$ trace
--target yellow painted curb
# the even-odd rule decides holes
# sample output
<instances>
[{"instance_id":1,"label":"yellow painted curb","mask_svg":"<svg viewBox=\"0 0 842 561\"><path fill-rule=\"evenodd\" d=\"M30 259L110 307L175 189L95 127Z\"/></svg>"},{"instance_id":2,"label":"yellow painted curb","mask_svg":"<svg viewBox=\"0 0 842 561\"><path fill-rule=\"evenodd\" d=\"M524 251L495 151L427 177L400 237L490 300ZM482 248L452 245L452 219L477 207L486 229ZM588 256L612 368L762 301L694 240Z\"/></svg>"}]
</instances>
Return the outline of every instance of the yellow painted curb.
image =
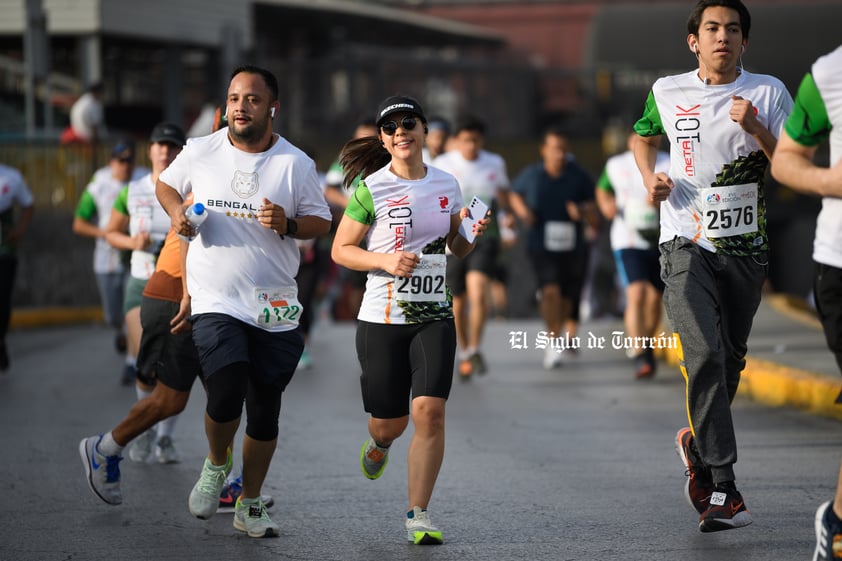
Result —
<instances>
[{"instance_id":1,"label":"yellow painted curb","mask_svg":"<svg viewBox=\"0 0 842 561\"><path fill-rule=\"evenodd\" d=\"M28 328L91 322L103 322L103 313L100 307L80 308L57 308L16 309L12 312L10 324L11 328Z\"/></svg>"},{"instance_id":2,"label":"yellow painted curb","mask_svg":"<svg viewBox=\"0 0 842 561\"><path fill-rule=\"evenodd\" d=\"M738 389L738 394L764 404L776 407L786 406L804 410L810 413L842 420L842 405L836 404L834 400L842 388L842 380L830 377L748 356ZM678 365L677 349L666 348L655 352L660 359L677 369Z\"/></svg>"},{"instance_id":3,"label":"yellow painted curb","mask_svg":"<svg viewBox=\"0 0 842 561\"><path fill-rule=\"evenodd\" d=\"M745 395L756 401L773 406L790 406L816 414L842 420L842 407L834 402L842 387L842 381L829 377L791 367L787 367L763 360L749 357L740 382L738 393Z\"/></svg>"}]
</instances>

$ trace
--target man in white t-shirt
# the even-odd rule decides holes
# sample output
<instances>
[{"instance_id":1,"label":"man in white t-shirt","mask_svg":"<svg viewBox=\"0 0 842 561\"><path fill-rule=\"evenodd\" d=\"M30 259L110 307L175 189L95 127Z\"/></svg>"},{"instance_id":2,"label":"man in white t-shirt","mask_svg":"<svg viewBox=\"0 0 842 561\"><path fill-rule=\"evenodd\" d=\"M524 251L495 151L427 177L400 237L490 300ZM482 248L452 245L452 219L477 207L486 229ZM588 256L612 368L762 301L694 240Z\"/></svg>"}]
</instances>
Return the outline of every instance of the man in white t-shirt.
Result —
<instances>
[{"instance_id":1,"label":"man in white t-shirt","mask_svg":"<svg viewBox=\"0 0 842 561\"><path fill-rule=\"evenodd\" d=\"M147 168L136 165L135 147L132 142L125 140L115 142L108 165L96 171L81 196L75 211L72 229L75 234L94 239L93 267L100 296L106 323L115 329L115 346L120 353L126 350L123 315L124 292L128 273L127 262L127 254L110 246L106 240L106 229L115 200L123 188L131 181L139 179L150 172ZM122 378L123 384L134 384L135 376L131 366L134 360L127 356Z\"/></svg>"},{"instance_id":2,"label":"man in white t-shirt","mask_svg":"<svg viewBox=\"0 0 842 561\"><path fill-rule=\"evenodd\" d=\"M95 143L102 140L106 134L104 109L102 101L104 92L104 87L102 83L98 82L91 85L88 89L73 105L70 112L70 133L73 138L64 138L65 142L70 141L89 143Z\"/></svg>"},{"instance_id":3,"label":"man in white t-shirt","mask_svg":"<svg viewBox=\"0 0 842 561\"><path fill-rule=\"evenodd\" d=\"M658 205L649 202L647 192L634 159L633 148L637 135L633 133L628 136L626 151L609 158L597 183L596 196L597 205L605 218L611 221L610 240L618 273L625 292L624 324L627 336L637 341L641 338L654 338L661 319L663 283L660 277L659 254L657 244L659 232L659 220ZM654 377L656 367L653 346L643 343L629 350L629 357L634 361L636 378L642 379ZM666 172L669 168L669 153L658 151L655 168L656 172Z\"/></svg>"},{"instance_id":4,"label":"man in white t-shirt","mask_svg":"<svg viewBox=\"0 0 842 561\"><path fill-rule=\"evenodd\" d=\"M676 448L688 477L687 497L699 514L699 530L709 532L742 527L751 523L751 517L736 486L733 465L737 460L737 449L730 407L744 369L747 342L768 268L764 176L782 126L792 108L792 98L778 78L746 72L739 61L748 44L751 16L740 0L700 0L688 19L687 46L697 61L697 68L687 73L664 77L655 82L647 99L643 116L633 127L639 136L633 152L652 202L661 202L660 247L665 306L679 345L682 372L687 382L686 403L690 427L678 430ZM668 174L655 171L657 149L664 134L669 138L671 166Z\"/></svg>"},{"instance_id":5,"label":"man in white t-shirt","mask_svg":"<svg viewBox=\"0 0 842 561\"><path fill-rule=\"evenodd\" d=\"M802 81L796 96L794 109L787 122L772 159L772 174L779 181L798 191L823 197L814 240L813 259L815 263L814 290L817 311L822 322L828 346L835 356L837 363L842 371L842 299L839 294L842 283L842 76L839 71L842 66L842 45L833 51L819 58ZM838 544L842 539L842 467L840 467L834 500L825 502L818 508L815 519L817 542L813 560L830 560L839 557ZM830 138L830 167L817 166L813 161L818 146ZM835 400L842 403L842 392Z\"/></svg>"},{"instance_id":6,"label":"man in white t-shirt","mask_svg":"<svg viewBox=\"0 0 842 561\"><path fill-rule=\"evenodd\" d=\"M185 214L184 199L192 192L194 203L203 203L209 214L188 250L186 269L193 316L193 335L205 375L208 398L205 417L209 451L200 477L190 494L189 509L197 518L208 519L217 511L219 495L232 464L228 446L237 431L245 401L247 421L243 443L243 492L235 507L234 527L252 537L277 536L279 527L269 517L261 497L261 488L276 447L281 397L296 368L305 343L297 327L301 312L295 279L301 257L295 239L307 239L329 232L331 217L313 160L274 131L271 123L279 108L277 78L264 68L243 65L232 72L226 102L227 127L205 137L191 139L178 157L160 176L157 186L158 198L171 219L173 229L181 235L196 235Z\"/></svg>"},{"instance_id":7,"label":"man in white t-shirt","mask_svg":"<svg viewBox=\"0 0 842 561\"><path fill-rule=\"evenodd\" d=\"M457 343L460 349L458 370L462 379L468 379L473 373L482 374L486 372L487 366L481 352L482 335L488 315L488 295L492 279L497 271L500 248L500 228L497 222L498 211L509 211L508 195L510 186L505 163L501 156L484 150L485 124L475 117L467 116L459 120L455 127L453 141L454 149L441 154L433 160L432 165L449 173L457 178L466 206L475 195L484 202L492 212L492 220L484 236L478 240L474 251L463 259L448 254L447 261L447 281L453 293L453 311L457 333ZM504 218L510 226L513 221L509 212Z\"/></svg>"}]
</instances>

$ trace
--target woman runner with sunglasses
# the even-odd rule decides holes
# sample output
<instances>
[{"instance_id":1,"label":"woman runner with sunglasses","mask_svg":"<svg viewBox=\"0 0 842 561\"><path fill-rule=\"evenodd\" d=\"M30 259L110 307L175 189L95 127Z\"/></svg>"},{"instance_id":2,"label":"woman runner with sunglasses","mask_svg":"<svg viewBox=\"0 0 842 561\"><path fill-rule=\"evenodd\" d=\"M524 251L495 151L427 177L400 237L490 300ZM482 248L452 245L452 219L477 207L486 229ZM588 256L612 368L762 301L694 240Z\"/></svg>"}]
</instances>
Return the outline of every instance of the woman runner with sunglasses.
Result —
<instances>
[{"instance_id":1,"label":"woman runner with sunglasses","mask_svg":"<svg viewBox=\"0 0 842 561\"><path fill-rule=\"evenodd\" d=\"M358 175L362 178L350 200L335 236L331 255L335 262L352 270L369 271L356 336L357 353L362 368L361 383L364 408L370 415L368 426L370 437L363 445L360 456L361 470L368 479L378 479L388 462L389 447L407 428L411 411L415 430L408 450L408 510L405 523L408 540L415 544L441 544L442 532L433 526L426 511L444 455L445 404L451 388L456 347L451 294L445 283L445 244L460 258L468 254L475 246L458 233L462 217L468 216L456 178L422 162L422 150L427 129L423 110L414 98L393 95L382 102L375 117L379 135L350 141L342 150L341 160L346 188ZM483 216L472 228L474 235L482 235L489 220ZM367 250L358 246L365 237Z\"/></svg>"}]
</instances>

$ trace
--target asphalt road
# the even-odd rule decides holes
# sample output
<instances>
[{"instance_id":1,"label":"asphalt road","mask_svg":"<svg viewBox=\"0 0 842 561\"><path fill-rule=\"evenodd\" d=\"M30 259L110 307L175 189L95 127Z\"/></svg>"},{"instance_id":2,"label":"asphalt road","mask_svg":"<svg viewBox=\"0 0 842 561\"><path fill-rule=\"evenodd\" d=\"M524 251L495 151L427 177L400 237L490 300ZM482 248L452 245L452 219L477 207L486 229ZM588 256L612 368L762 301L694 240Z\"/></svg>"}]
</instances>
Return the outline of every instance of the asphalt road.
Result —
<instances>
[{"instance_id":1,"label":"asphalt road","mask_svg":"<svg viewBox=\"0 0 842 561\"><path fill-rule=\"evenodd\" d=\"M535 320L490 324L484 341L490 373L467 383L456 383L448 405L446 458L430 508L432 520L443 530L446 544L434 548L407 545L402 520L406 509L406 451L411 429L394 444L389 466L378 481L369 481L360 474L357 454L366 435L351 324L319 324L313 338L314 369L297 373L285 394L281 417L281 438L264 491L275 495L273 518L282 526L280 538L253 540L232 529L230 513L202 522L187 511L187 496L198 475L206 448L201 419L204 399L198 384L176 430L175 441L183 462L168 466L122 462L124 504L114 507L103 504L88 491L77 448L80 438L110 429L127 412L135 398L133 389L118 385L122 358L114 352L109 330L89 325L14 331L9 338L13 368L0 376L0 444L5 451L0 473L4 485L0 513L0 560L317 560L321 561L528 560L764 561L810 559L814 545L813 516L817 505L833 495L842 447L839 421L757 404L739 396L733 407L741 461L736 466L738 485L755 520L749 528L701 535L695 513L683 498L684 472L672 446L675 432L687 422L683 407L683 383L677 371L663 366L653 381L635 381L621 350L582 348L579 357L551 373L542 369L539 351L512 349L509 331L525 331L531 342L541 327ZM583 324L581 335L610 336L618 322Z\"/></svg>"}]
</instances>

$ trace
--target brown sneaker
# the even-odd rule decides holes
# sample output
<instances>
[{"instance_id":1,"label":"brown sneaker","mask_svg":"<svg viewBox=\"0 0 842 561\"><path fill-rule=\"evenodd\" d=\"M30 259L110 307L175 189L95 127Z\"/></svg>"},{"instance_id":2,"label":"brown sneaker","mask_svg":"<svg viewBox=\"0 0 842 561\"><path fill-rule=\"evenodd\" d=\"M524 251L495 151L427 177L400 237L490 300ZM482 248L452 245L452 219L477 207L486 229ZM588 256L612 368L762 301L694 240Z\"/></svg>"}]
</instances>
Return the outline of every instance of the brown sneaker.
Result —
<instances>
[{"instance_id":1,"label":"brown sneaker","mask_svg":"<svg viewBox=\"0 0 842 561\"><path fill-rule=\"evenodd\" d=\"M697 451L691 429L686 427L679 430L675 439L675 449L685 468L687 479L685 486L685 496L692 507L700 514L706 511L709 505L709 499L714 489L714 486L710 469L705 466L701 460Z\"/></svg>"}]
</instances>

